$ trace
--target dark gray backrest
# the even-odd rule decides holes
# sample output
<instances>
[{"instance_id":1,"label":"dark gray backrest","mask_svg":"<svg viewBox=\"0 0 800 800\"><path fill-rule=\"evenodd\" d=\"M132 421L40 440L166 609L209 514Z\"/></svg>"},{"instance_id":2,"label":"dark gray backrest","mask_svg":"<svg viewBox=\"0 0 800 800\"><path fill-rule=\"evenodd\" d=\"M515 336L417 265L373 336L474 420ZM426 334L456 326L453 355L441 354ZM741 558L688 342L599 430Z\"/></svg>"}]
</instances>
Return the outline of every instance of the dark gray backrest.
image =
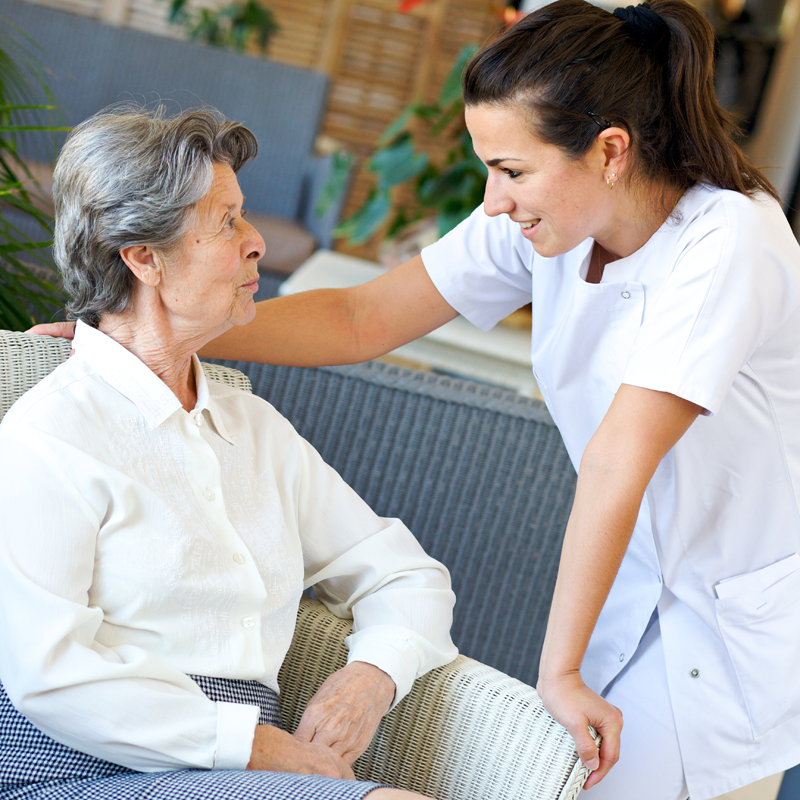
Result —
<instances>
[{"instance_id":1,"label":"dark gray backrest","mask_svg":"<svg viewBox=\"0 0 800 800\"><path fill-rule=\"evenodd\" d=\"M462 652L534 686L564 532L573 497L576 477L558 432L543 404L502 390L375 362L349 367L302 369L249 364L245 362L221 362L244 371L250 378L255 393L269 400L380 515L401 517L429 553L449 567L457 597L453 637Z\"/></svg>"},{"instance_id":2,"label":"dark gray backrest","mask_svg":"<svg viewBox=\"0 0 800 800\"><path fill-rule=\"evenodd\" d=\"M304 182L313 170L312 153L325 102L328 80L324 74L237 54L217 48L172 40L127 28L109 26L92 19L17 0L0 0L0 16L10 20L43 48L42 61L52 73L51 86L67 124L72 126L111 103L130 101L150 102L161 99L174 109L209 104L218 108L223 114L248 126L258 138L260 152L255 162L245 166L239 178L250 209L263 213L294 219L302 215ZM42 160L53 160L54 148L45 136L29 137L23 154Z\"/></svg>"}]
</instances>

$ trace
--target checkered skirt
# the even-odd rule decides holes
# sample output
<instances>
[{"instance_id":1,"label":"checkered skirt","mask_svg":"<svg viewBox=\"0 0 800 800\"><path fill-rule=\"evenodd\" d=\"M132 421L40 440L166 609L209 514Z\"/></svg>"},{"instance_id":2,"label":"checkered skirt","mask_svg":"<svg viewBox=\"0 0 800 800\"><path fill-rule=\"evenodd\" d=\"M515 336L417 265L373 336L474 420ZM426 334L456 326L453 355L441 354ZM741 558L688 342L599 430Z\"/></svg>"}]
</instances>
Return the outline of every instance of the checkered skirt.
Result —
<instances>
[{"instance_id":1,"label":"checkered skirt","mask_svg":"<svg viewBox=\"0 0 800 800\"><path fill-rule=\"evenodd\" d=\"M0 683L0 800L359 800L381 784L287 773L231 770L208 771L191 769L152 773L141 773L74 750L57 742L38 730L13 707ZM214 700L258 705L261 709L259 723L283 727L276 693L256 682L192 676L207 696Z\"/></svg>"}]
</instances>

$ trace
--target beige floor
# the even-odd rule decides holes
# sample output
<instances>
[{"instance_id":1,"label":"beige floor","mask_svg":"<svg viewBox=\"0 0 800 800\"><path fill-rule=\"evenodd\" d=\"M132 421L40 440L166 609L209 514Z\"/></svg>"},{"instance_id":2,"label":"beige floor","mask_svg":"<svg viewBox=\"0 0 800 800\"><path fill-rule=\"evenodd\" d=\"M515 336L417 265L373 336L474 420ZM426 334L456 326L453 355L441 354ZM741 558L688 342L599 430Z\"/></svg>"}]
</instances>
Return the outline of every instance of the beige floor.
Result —
<instances>
[{"instance_id":1,"label":"beige floor","mask_svg":"<svg viewBox=\"0 0 800 800\"><path fill-rule=\"evenodd\" d=\"M730 793L724 794L715 800L775 800L780 787L782 772Z\"/></svg>"}]
</instances>

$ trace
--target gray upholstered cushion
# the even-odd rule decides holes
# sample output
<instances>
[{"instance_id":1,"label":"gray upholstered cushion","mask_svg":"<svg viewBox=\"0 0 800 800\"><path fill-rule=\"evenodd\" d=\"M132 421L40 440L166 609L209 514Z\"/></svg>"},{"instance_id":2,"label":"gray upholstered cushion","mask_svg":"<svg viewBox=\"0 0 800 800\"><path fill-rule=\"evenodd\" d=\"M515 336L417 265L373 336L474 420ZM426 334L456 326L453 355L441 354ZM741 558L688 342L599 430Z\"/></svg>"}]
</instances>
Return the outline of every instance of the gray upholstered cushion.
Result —
<instances>
[{"instance_id":1,"label":"gray upholstered cushion","mask_svg":"<svg viewBox=\"0 0 800 800\"><path fill-rule=\"evenodd\" d=\"M154 35L128 28L107 25L93 19L18 0L0 0L0 15L19 27L41 46L42 66L49 71L49 81L64 122L54 119L55 124L74 125L109 104L134 101L150 103L165 102L173 111L210 103L230 118L245 123L255 134L259 143L259 157L241 171L240 182L252 211L298 220L305 212L308 175L325 102L329 78L323 74L215 48ZM21 149L25 157L52 162L65 134L60 134L53 140L45 136L28 136Z\"/></svg>"},{"instance_id":2,"label":"gray upholstered cushion","mask_svg":"<svg viewBox=\"0 0 800 800\"><path fill-rule=\"evenodd\" d=\"M291 220L255 213L249 213L247 219L263 237L265 244L265 251L258 263L259 269L289 275L302 265L317 248L317 243L313 236L300 225Z\"/></svg>"},{"instance_id":3,"label":"gray upholstered cushion","mask_svg":"<svg viewBox=\"0 0 800 800\"><path fill-rule=\"evenodd\" d=\"M275 405L380 515L402 517L428 552L449 567L457 597L453 637L462 652L534 686L565 525L571 508L576 477L559 434L543 404L503 390L374 362L348 367L301 369L225 361L249 375L255 392Z\"/></svg>"}]
</instances>

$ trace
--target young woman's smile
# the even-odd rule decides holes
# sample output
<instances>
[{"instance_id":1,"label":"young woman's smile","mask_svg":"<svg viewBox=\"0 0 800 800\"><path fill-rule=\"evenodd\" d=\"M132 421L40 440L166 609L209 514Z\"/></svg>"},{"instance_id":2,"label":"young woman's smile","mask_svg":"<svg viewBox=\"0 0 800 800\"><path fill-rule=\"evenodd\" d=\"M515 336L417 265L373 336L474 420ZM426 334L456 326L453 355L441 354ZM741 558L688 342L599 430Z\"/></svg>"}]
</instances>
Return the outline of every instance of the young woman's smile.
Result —
<instances>
[{"instance_id":1,"label":"young woman's smile","mask_svg":"<svg viewBox=\"0 0 800 800\"><path fill-rule=\"evenodd\" d=\"M605 156L600 145L591 149L586 157L576 161L568 159L558 147L541 142L531 134L521 111L509 106L480 105L466 107L466 119L476 153L489 169L483 208L489 217L504 214L519 225L523 236L528 239L540 255L550 257L569 251L589 237L601 235L610 227L609 194L604 175Z\"/></svg>"}]
</instances>

